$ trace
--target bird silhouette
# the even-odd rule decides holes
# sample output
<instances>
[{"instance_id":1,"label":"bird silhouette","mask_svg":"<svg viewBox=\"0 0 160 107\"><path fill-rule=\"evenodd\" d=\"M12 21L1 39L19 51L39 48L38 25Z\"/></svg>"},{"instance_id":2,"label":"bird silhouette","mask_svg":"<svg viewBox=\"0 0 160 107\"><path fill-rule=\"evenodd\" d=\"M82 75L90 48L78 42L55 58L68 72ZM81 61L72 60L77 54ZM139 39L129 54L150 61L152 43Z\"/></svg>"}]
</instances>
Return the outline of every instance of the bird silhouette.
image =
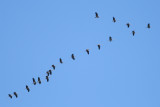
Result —
<instances>
[{"instance_id":1,"label":"bird silhouette","mask_svg":"<svg viewBox=\"0 0 160 107\"><path fill-rule=\"evenodd\" d=\"M86 49L87 54L89 55L89 49Z\"/></svg>"},{"instance_id":2,"label":"bird silhouette","mask_svg":"<svg viewBox=\"0 0 160 107\"><path fill-rule=\"evenodd\" d=\"M71 57L74 61L75 59L74 54L72 54Z\"/></svg>"},{"instance_id":3,"label":"bird silhouette","mask_svg":"<svg viewBox=\"0 0 160 107\"><path fill-rule=\"evenodd\" d=\"M129 29L130 25L130 24L128 23L126 24Z\"/></svg>"},{"instance_id":4,"label":"bird silhouette","mask_svg":"<svg viewBox=\"0 0 160 107\"><path fill-rule=\"evenodd\" d=\"M113 17L113 21L115 24L116 21L115 17Z\"/></svg>"},{"instance_id":5,"label":"bird silhouette","mask_svg":"<svg viewBox=\"0 0 160 107\"><path fill-rule=\"evenodd\" d=\"M41 84L41 81L39 76L38 79L38 83Z\"/></svg>"},{"instance_id":6,"label":"bird silhouette","mask_svg":"<svg viewBox=\"0 0 160 107\"><path fill-rule=\"evenodd\" d=\"M147 28L150 28L150 23L148 23Z\"/></svg>"},{"instance_id":7,"label":"bird silhouette","mask_svg":"<svg viewBox=\"0 0 160 107\"><path fill-rule=\"evenodd\" d=\"M34 86L35 84L36 86L36 82L34 78L32 78Z\"/></svg>"},{"instance_id":8,"label":"bird silhouette","mask_svg":"<svg viewBox=\"0 0 160 107\"><path fill-rule=\"evenodd\" d=\"M17 99L18 95L15 91L13 94L14 94Z\"/></svg>"},{"instance_id":9,"label":"bird silhouette","mask_svg":"<svg viewBox=\"0 0 160 107\"><path fill-rule=\"evenodd\" d=\"M110 35L109 39L110 43L112 41L112 37Z\"/></svg>"},{"instance_id":10,"label":"bird silhouette","mask_svg":"<svg viewBox=\"0 0 160 107\"><path fill-rule=\"evenodd\" d=\"M52 65L52 66L55 71L55 65Z\"/></svg>"},{"instance_id":11,"label":"bird silhouette","mask_svg":"<svg viewBox=\"0 0 160 107\"><path fill-rule=\"evenodd\" d=\"M47 73L47 76L49 76L49 71L45 72Z\"/></svg>"},{"instance_id":12,"label":"bird silhouette","mask_svg":"<svg viewBox=\"0 0 160 107\"><path fill-rule=\"evenodd\" d=\"M135 31L132 31L132 35L134 36L135 35Z\"/></svg>"},{"instance_id":13,"label":"bird silhouette","mask_svg":"<svg viewBox=\"0 0 160 107\"><path fill-rule=\"evenodd\" d=\"M97 12L95 12L96 17L94 18L99 18L99 16Z\"/></svg>"},{"instance_id":14,"label":"bird silhouette","mask_svg":"<svg viewBox=\"0 0 160 107\"><path fill-rule=\"evenodd\" d=\"M26 87L26 88L29 93L30 91L30 90L27 84Z\"/></svg>"},{"instance_id":15,"label":"bird silhouette","mask_svg":"<svg viewBox=\"0 0 160 107\"><path fill-rule=\"evenodd\" d=\"M99 50L100 50L100 44L97 45Z\"/></svg>"},{"instance_id":16,"label":"bird silhouette","mask_svg":"<svg viewBox=\"0 0 160 107\"><path fill-rule=\"evenodd\" d=\"M47 75L46 77L47 83L49 81L49 77Z\"/></svg>"},{"instance_id":17,"label":"bird silhouette","mask_svg":"<svg viewBox=\"0 0 160 107\"><path fill-rule=\"evenodd\" d=\"M52 75L52 71L50 70L48 71L50 75Z\"/></svg>"},{"instance_id":18,"label":"bird silhouette","mask_svg":"<svg viewBox=\"0 0 160 107\"><path fill-rule=\"evenodd\" d=\"M10 94L7 95L12 99L12 95Z\"/></svg>"},{"instance_id":19,"label":"bird silhouette","mask_svg":"<svg viewBox=\"0 0 160 107\"><path fill-rule=\"evenodd\" d=\"M61 64L63 63L62 59L61 58L59 59Z\"/></svg>"}]
</instances>

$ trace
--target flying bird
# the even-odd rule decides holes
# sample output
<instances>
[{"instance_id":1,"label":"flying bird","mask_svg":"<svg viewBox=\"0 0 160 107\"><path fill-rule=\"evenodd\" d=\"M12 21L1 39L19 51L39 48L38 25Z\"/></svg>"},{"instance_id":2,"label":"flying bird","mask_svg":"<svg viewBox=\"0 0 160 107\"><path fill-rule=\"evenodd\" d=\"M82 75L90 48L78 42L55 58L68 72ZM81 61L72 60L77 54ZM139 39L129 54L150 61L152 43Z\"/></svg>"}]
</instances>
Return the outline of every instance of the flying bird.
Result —
<instances>
[{"instance_id":1,"label":"flying bird","mask_svg":"<svg viewBox=\"0 0 160 107\"><path fill-rule=\"evenodd\" d=\"M38 79L39 84L41 84L41 81L39 76Z\"/></svg>"},{"instance_id":2,"label":"flying bird","mask_svg":"<svg viewBox=\"0 0 160 107\"><path fill-rule=\"evenodd\" d=\"M95 12L96 17L94 18L99 18L98 14L99 13Z\"/></svg>"},{"instance_id":3,"label":"flying bird","mask_svg":"<svg viewBox=\"0 0 160 107\"><path fill-rule=\"evenodd\" d=\"M112 41L112 37L110 35L109 39L110 43Z\"/></svg>"},{"instance_id":4,"label":"flying bird","mask_svg":"<svg viewBox=\"0 0 160 107\"><path fill-rule=\"evenodd\" d=\"M48 71L50 75L52 75L52 71L50 70Z\"/></svg>"},{"instance_id":5,"label":"flying bird","mask_svg":"<svg viewBox=\"0 0 160 107\"><path fill-rule=\"evenodd\" d=\"M135 35L135 31L132 31L133 37Z\"/></svg>"},{"instance_id":6,"label":"flying bird","mask_svg":"<svg viewBox=\"0 0 160 107\"><path fill-rule=\"evenodd\" d=\"M115 24L116 21L115 17L113 17L113 21Z\"/></svg>"},{"instance_id":7,"label":"flying bird","mask_svg":"<svg viewBox=\"0 0 160 107\"><path fill-rule=\"evenodd\" d=\"M28 86L27 84L26 87L26 88L29 93L30 90Z\"/></svg>"},{"instance_id":8,"label":"flying bird","mask_svg":"<svg viewBox=\"0 0 160 107\"><path fill-rule=\"evenodd\" d=\"M61 58L59 59L61 64L63 63Z\"/></svg>"},{"instance_id":9,"label":"flying bird","mask_svg":"<svg viewBox=\"0 0 160 107\"><path fill-rule=\"evenodd\" d=\"M52 65L52 66L55 71L55 65Z\"/></svg>"},{"instance_id":10,"label":"flying bird","mask_svg":"<svg viewBox=\"0 0 160 107\"><path fill-rule=\"evenodd\" d=\"M16 97L17 99L18 96L16 92L14 92L14 94Z\"/></svg>"},{"instance_id":11,"label":"flying bird","mask_svg":"<svg viewBox=\"0 0 160 107\"><path fill-rule=\"evenodd\" d=\"M130 25L130 24L128 23L126 24L129 29Z\"/></svg>"},{"instance_id":12,"label":"flying bird","mask_svg":"<svg viewBox=\"0 0 160 107\"><path fill-rule=\"evenodd\" d=\"M147 28L150 28L150 23L148 23Z\"/></svg>"},{"instance_id":13,"label":"flying bird","mask_svg":"<svg viewBox=\"0 0 160 107\"><path fill-rule=\"evenodd\" d=\"M100 44L97 45L99 50L100 50Z\"/></svg>"},{"instance_id":14,"label":"flying bird","mask_svg":"<svg viewBox=\"0 0 160 107\"><path fill-rule=\"evenodd\" d=\"M74 54L71 55L71 56L74 61L75 59Z\"/></svg>"},{"instance_id":15,"label":"flying bird","mask_svg":"<svg viewBox=\"0 0 160 107\"><path fill-rule=\"evenodd\" d=\"M36 82L34 78L32 78L34 86L35 84L36 86Z\"/></svg>"},{"instance_id":16,"label":"flying bird","mask_svg":"<svg viewBox=\"0 0 160 107\"><path fill-rule=\"evenodd\" d=\"M89 49L86 49L87 54L89 55Z\"/></svg>"},{"instance_id":17,"label":"flying bird","mask_svg":"<svg viewBox=\"0 0 160 107\"><path fill-rule=\"evenodd\" d=\"M10 94L7 95L12 99L12 95Z\"/></svg>"},{"instance_id":18,"label":"flying bird","mask_svg":"<svg viewBox=\"0 0 160 107\"><path fill-rule=\"evenodd\" d=\"M49 76L49 71L45 72L47 73L47 76Z\"/></svg>"},{"instance_id":19,"label":"flying bird","mask_svg":"<svg viewBox=\"0 0 160 107\"><path fill-rule=\"evenodd\" d=\"M49 77L47 75L46 77L47 83L49 81Z\"/></svg>"}]
</instances>

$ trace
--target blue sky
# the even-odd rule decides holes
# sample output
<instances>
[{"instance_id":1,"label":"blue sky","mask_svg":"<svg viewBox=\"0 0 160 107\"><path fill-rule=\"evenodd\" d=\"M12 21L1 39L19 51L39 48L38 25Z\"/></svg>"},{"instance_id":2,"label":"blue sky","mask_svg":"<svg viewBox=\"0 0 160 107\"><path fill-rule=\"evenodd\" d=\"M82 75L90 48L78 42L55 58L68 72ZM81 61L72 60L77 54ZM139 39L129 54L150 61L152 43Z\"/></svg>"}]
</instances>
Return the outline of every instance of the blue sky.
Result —
<instances>
[{"instance_id":1,"label":"blue sky","mask_svg":"<svg viewBox=\"0 0 160 107\"><path fill-rule=\"evenodd\" d=\"M160 21L159 8L160 0L85 0L81 0L77 1L73 0L29 0L25 1L19 0L0 0L0 7L0 73L1 71L0 80L1 87L0 90L0 107L67 107L160 107L160 69L159 65L160 57L159 27ZM51 64L55 64L56 68L47 84L45 78L47 70L52 69ZM42 84L34 86L32 82L33 77L37 79L41 77ZM18 94L18 98L9 99L8 94L12 94L15 90ZM28 93L25 88L25 84L29 86L31 91ZM74 62L71 58L71 53L74 53L76 59ZM116 18L117 22L113 24L112 19L113 15ZM85 49L90 49L90 55L86 55ZM98 12L100 18L96 19L95 16L95 12ZM101 44L101 50L98 51L97 44ZM129 30L126 25L128 21L131 25ZM134 29L136 33L134 37L133 37L131 32ZM113 39L112 43L108 41L110 35ZM62 58L63 64L59 64L59 58ZM151 29L146 28L149 22L151 25Z\"/></svg>"}]
</instances>

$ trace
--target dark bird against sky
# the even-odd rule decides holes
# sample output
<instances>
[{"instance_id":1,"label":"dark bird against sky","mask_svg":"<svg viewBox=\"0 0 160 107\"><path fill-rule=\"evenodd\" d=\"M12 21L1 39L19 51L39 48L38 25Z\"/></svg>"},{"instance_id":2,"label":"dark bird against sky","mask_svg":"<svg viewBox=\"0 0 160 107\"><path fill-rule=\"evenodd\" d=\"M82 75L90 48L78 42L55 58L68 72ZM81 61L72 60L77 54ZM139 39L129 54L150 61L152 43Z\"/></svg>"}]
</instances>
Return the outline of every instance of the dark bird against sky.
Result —
<instances>
[{"instance_id":1,"label":"dark bird against sky","mask_svg":"<svg viewBox=\"0 0 160 107\"><path fill-rule=\"evenodd\" d=\"M34 78L32 78L34 86L35 84L36 86L36 82Z\"/></svg>"},{"instance_id":2,"label":"dark bird against sky","mask_svg":"<svg viewBox=\"0 0 160 107\"><path fill-rule=\"evenodd\" d=\"M27 84L26 87L26 88L29 93L30 90L28 86Z\"/></svg>"},{"instance_id":3,"label":"dark bird against sky","mask_svg":"<svg viewBox=\"0 0 160 107\"><path fill-rule=\"evenodd\" d=\"M18 95L15 91L14 93L14 94L17 99Z\"/></svg>"},{"instance_id":4,"label":"dark bird against sky","mask_svg":"<svg viewBox=\"0 0 160 107\"><path fill-rule=\"evenodd\" d=\"M38 79L38 83L41 84L41 81L39 76Z\"/></svg>"},{"instance_id":5,"label":"dark bird against sky","mask_svg":"<svg viewBox=\"0 0 160 107\"><path fill-rule=\"evenodd\" d=\"M89 55L89 49L86 49L87 54Z\"/></svg>"},{"instance_id":6,"label":"dark bird against sky","mask_svg":"<svg viewBox=\"0 0 160 107\"><path fill-rule=\"evenodd\" d=\"M99 16L97 12L95 12L95 16L97 17L94 18L99 18Z\"/></svg>"},{"instance_id":7,"label":"dark bird against sky","mask_svg":"<svg viewBox=\"0 0 160 107\"><path fill-rule=\"evenodd\" d=\"M75 59L74 54L71 55L71 56L74 61Z\"/></svg>"}]
</instances>

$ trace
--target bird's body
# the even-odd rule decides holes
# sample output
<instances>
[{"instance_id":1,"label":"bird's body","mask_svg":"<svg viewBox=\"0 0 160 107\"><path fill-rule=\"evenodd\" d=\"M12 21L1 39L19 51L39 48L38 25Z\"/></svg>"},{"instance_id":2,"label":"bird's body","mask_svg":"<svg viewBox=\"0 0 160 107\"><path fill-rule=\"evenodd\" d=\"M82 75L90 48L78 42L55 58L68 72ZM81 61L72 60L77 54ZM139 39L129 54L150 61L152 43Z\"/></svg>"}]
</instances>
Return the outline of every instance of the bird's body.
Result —
<instances>
[{"instance_id":1,"label":"bird's body","mask_svg":"<svg viewBox=\"0 0 160 107\"><path fill-rule=\"evenodd\" d=\"M71 56L74 61L75 59L74 54L71 55Z\"/></svg>"},{"instance_id":2,"label":"bird's body","mask_svg":"<svg viewBox=\"0 0 160 107\"><path fill-rule=\"evenodd\" d=\"M150 23L148 23L147 28L150 28Z\"/></svg>"},{"instance_id":3,"label":"bird's body","mask_svg":"<svg viewBox=\"0 0 160 107\"><path fill-rule=\"evenodd\" d=\"M110 43L112 41L112 37L110 35L109 39Z\"/></svg>"},{"instance_id":4,"label":"bird's body","mask_svg":"<svg viewBox=\"0 0 160 107\"><path fill-rule=\"evenodd\" d=\"M115 24L116 21L115 17L113 17L113 21Z\"/></svg>"},{"instance_id":5,"label":"bird's body","mask_svg":"<svg viewBox=\"0 0 160 107\"><path fill-rule=\"evenodd\" d=\"M89 49L86 49L87 54L89 55Z\"/></svg>"},{"instance_id":6,"label":"bird's body","mask_svg":"<svg viewBox=\"0 0 160 107\"><path fill-rule=\"evenodd\" d=\"M10 94L7 95L12 99L12 95Z\"/></svg>"},{"instance_id":7,"label":"bird's body","mask_svg":"<svg viewBox=\"0 0 160 107\"><path fill-rule=\"evenodd\" d=\"M59 59L61 64L63 63L62 59L61 58Z\"/></svg>"},{"instance_id":8,"label":"bird's body","mask_svg":"<svg viewBox=\"0 0 160 107\"><path fill-rule=\"evenodd\" d=\"M135 35L135 31L132 31L132 35L134 36Z\"/></svg>"},{"instance_id":9,"label":"bird's body","mask_svg":"<svg viewBox=\"0 0 160 107\"><path fill-rule=\"evenodd\" d=\"M34 86L35 84L36 86L36 82L34 78L32 78Z\"/></svg>"},{"instance_id":10,"label":"bird's body","mask_svg":"<svg viewBox=\"0 0 160 107\"><path fill-rule=\"evenodd\" d=\"M45 72L47 73L47 76L49 76L49 71Z\"/></svg>"},{"instance_id":11,"label":"bird's body","mask_svg":"<svg viewBox=\"0 0 160 107\"><path fill-rule=\"evenodd\" d=\"M97 45L99 50L100 50L100 44Z\"/></svg>"},{"instance_id":12,"label":"bird's body","mask_svg":"<svg viewBox=\"0 0 160 107\"><path fill-rule=\"evenodd\" d=\"M52 75L52 71L50 70L48 71L50 75Z\"/></svg>"},{"instance_id":13,"label":"bird's body","mask_svg":"<svg viewBox=\"0 0 160 107\"><path fill-rule=\"evenodd\" d=\"M49 77L47 75L46 77L47 83L49 81Z\"/></svg>"},{"instance_id":14,"label":"bird's body","mask_svg":"<svg viewBox=\"0 0 160 107\"><path fill-rule=\"evenodd\" d=\"M41 84L41 81L39 76L38 79L38 83Z\"/></svg>"},{"instance_id":15,"label":"bird's body","mask_svg":"<svg viewBox=\"0 0 160 107\"><path fill-rule=\"evenodd\" d=\"M27 84L26 87L26 88L29 93L30 90L28 86Z\"/></svg>"},{"instance_id":16,"label":"bird's body","mask_svg":"<svg viewBox=\"0 0 160 107\"><path fill-rule=\"evenodd\" d=\"M15 91L13 94L14 94L17 99L18 95Z\"/></svg>"},{"instance_id":17,"label":"bird's body","mask_svg":"<svg viewBox=\"0 0 160 107\"><path fill-rule=\"evenodd\" d=\"M95 16L97 17L94 18L99 18L99 16L97 12L95 12Z\"/></svg>"},{"instance_id":18,"label":"bird's body","mask_svg":"<svg viewBox=\"0 0 160 107\"><path fill-rule=\"evenodd\" d=\"M52 65L52 66L55 71L55 65Z\"/></svg>"},{"instance_id":19,"label":"bird's body","mask_svg":"<svg viewBox=\"0 0 160 107\"><path fill-rule=\"evenodd\" d=\"M128 23L126 24L129 29L130 25L130 24Z\"/></svg>"}]
</instances>

